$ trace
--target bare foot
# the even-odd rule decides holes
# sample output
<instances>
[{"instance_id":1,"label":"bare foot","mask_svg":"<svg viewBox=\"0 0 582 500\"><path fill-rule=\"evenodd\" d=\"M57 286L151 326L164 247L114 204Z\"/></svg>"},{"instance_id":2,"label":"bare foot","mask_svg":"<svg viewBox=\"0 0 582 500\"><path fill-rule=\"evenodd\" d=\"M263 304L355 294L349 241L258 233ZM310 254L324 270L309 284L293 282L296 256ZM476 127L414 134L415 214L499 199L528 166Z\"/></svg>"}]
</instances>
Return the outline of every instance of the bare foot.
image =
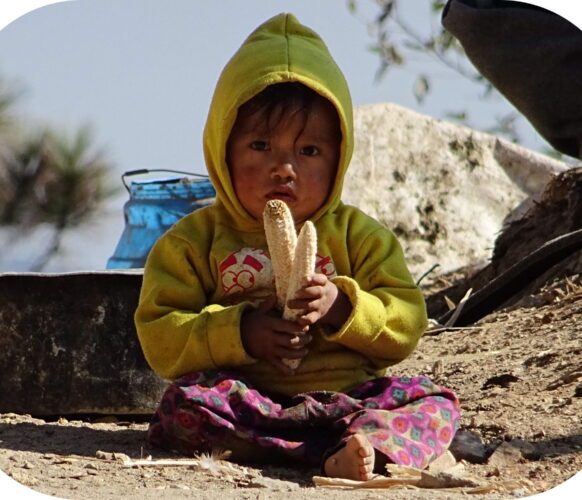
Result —
<instances>
[{"instance_id":1,"label":"bare foot","mask_svg":"<svg viewBox=\"0 0 582 500\"><path fill-rule=\"evenodd\" d=\"M355 434L348 439L345 446L326 459L324 466L325 474L329 477L335 477L363 481L370 480L373 475L375 456L374 450L367 438L361 434Z\"/></svg>"}]
</instances>

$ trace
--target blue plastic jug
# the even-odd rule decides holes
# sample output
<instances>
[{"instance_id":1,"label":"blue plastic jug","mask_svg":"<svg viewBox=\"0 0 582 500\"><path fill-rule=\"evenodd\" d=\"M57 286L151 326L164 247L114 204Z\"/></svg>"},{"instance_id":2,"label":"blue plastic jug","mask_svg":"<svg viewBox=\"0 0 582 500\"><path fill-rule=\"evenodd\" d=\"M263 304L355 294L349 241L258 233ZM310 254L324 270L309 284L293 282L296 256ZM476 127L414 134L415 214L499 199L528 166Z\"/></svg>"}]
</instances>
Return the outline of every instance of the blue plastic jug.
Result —
<instances>
[{"instance_id":1,"label":"blue plastic jug","mask_svg":"<svg viewBox=\"0 0 582 500\"><path fill-rule=\"evenodd\" d=\"M126 172L122 176L123 183L128 191L130 198L124 206L125 227L112 257L108 260L107 269L139 268L144 266L148 253L157 239L179 219L199 208L209 205L214 201L215 191L207 176L172 170L159 169L149 170L142 169ZM153 172L164 172L182 175L155 179L133 180L128 187L127 177L152 173Z\"/></svg>"}]
</instances>

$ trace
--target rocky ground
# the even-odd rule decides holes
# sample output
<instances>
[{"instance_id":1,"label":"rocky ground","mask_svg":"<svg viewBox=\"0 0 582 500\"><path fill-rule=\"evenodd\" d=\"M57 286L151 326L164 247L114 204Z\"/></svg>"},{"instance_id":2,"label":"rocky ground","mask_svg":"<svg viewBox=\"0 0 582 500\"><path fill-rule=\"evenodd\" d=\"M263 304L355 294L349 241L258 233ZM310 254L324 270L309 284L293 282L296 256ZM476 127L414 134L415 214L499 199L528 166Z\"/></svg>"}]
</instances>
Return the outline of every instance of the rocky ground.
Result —
<instances>
[{"instance_id":1,"label":"rocky ground","mask_svg":"<svg viewBox=\"0 0 582 500\"><path fill-rule=\"evenodd\" d=\"M0 414L0 469L15 480L39 492L67 499L241 498L263 499L280 497L314 499L333 498L460 499L468 495L490 499L523 497L545 491L563 482L582 469L582 279L577 275L549 285L511 309L499 311L466 328L434 331L425 335L414 355L393 369L394 374L427 375L459 394L463 411L462 426L452 451L460 464L429 487L422 487L414 480L403 486L375 489L314 485L313 478L318 470L239 465L216 459L205 459L174 466L163 465L155 460L178 458L150 449L144 440L147 420L117 416L93 418L70 417L48 422L28 415ZM138 460L149 456L154 460L150 464L136 466L127 459ZM430 286L438 288L438 279Z\"/></svg>"}]
</instances>

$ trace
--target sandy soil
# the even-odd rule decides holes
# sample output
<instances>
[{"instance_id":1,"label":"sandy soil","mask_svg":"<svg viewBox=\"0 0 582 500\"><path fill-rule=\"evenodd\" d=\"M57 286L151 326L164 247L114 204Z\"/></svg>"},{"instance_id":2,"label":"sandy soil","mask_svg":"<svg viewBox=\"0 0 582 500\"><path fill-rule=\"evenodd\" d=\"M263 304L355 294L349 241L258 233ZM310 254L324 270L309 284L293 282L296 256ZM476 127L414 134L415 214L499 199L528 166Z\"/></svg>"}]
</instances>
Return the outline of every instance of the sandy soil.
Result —
<instances>
[{"instance_id":1,"label":"sandy soil","mask_svg":"<svg viewBox=\"0 0 582 500\"><path fill-rule=\"evenodd\" d=\"M144 440L147 421L118 416L48 421L26 415L0 414L0 469L17 481L39 492L67 499L140 499L183 498L264 499L268 498L337 499L458 499L485 495L487 499L523 497L545 491L563 482L582 469L582 280L575 276L547 287L512 310L503 310L488 316L470 327L425 335L414 355L393 369L394 374L427 375L459 394L463 409L462 426L453 452L464 467L466 476L479 485L439 488L344 489L315 486L312 480L317 470L280 467L244 466L218 460L204 460L196 465L124 467L123 454L137 460L152 454L153 459L176 458L149 448Z\"/></svg>"}]
</instances>

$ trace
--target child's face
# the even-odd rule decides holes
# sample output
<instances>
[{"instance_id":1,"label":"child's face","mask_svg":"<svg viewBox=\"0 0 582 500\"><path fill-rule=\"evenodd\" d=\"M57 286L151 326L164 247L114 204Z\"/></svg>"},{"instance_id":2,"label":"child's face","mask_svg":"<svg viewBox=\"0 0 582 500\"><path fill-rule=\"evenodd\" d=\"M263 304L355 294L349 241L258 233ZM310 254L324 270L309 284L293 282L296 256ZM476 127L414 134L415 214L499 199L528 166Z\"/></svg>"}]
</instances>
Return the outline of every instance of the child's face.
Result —
<instances>
[{"instance_id":1,"label":"child's face","mask_svg":"<svg viewBox=\"0 0 582 500\"><path fill-rule=\"evenodd\" d=\"M240 111L227 143L227 159L234 188L240 203L251 215L260 220L267 200L279 199L287 203L296 222L309 219L326 201L334 183L339 157L341 137L338 117L334 107L325 99L317 98L308 112L281 110L275 127L270 128L263 113L258 112L252 115Z\"/></svg>"}]
</instances>

